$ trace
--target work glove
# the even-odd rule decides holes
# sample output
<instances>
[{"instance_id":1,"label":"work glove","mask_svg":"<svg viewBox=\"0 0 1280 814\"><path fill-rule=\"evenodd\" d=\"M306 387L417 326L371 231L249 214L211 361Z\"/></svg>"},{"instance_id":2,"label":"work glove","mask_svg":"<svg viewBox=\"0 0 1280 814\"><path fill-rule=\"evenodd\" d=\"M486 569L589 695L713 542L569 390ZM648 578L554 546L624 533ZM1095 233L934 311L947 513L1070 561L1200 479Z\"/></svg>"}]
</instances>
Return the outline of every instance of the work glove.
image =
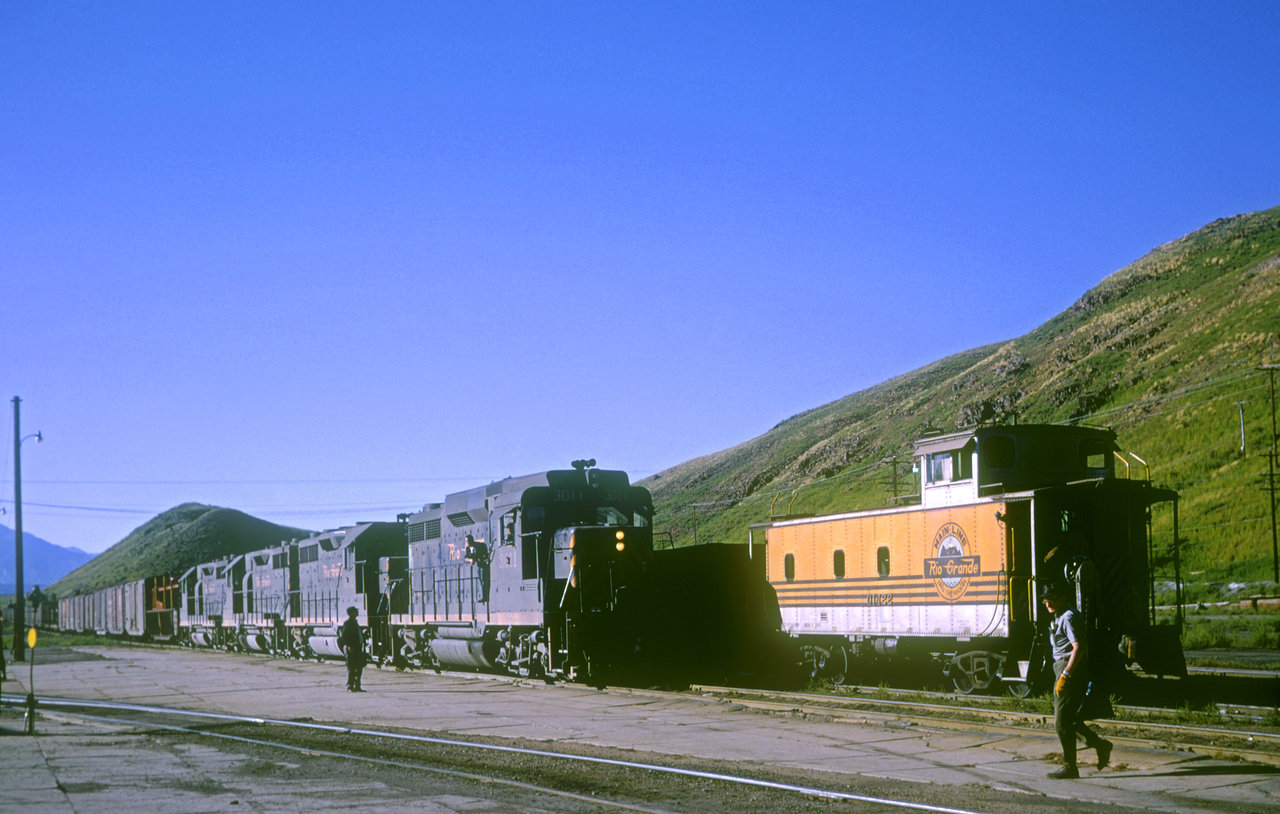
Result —
<instances>
[{"instance_id":1,"label":"work glove","mask_svg":"<svg viewBox=\"0 0 1280 814\"><path fill-rule=\"evenodd\" d=\"M1055 684L1055 695L1059 697L1064 696L1069 678L1069 674L1064 671L1058 678Z\"/></svg>"}]
</instances>

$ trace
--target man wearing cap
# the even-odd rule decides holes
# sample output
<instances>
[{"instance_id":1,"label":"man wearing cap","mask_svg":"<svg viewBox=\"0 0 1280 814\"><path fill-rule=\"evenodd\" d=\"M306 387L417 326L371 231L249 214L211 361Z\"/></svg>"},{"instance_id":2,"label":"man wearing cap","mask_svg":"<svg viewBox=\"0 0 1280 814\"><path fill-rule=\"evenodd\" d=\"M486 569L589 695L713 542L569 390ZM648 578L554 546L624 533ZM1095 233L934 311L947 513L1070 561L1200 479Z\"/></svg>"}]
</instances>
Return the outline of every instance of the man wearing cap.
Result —
<instances>
[{"instance_id":1,"label":"man wearing cap","mask_svg":"<svg viewBox=\"0 0 1280 814\"><path fill-rule=\"evenodd\" d=\"M347 668L347 690L353 692L362 692L361 683L361 674L364 664L364 655L362 631L358 619L358 610L354 605L347 609L348 619L340 626L338 638L338 646L345 656Z\"/></svg>"},{"instance_id":2,"label":"man wearing cap","mask_svg":"<svg viewBox=\"0 0 1280 814\"><path fill-rule=\"evenodd\" d=\"M1062 745L1063 767L1047 775L1053 779L1074 779L1080 777L1076 761L1077 737L1082 737L1089 748L1096 749L1098 770L1104 769L1108 763L1112 749L1112 743L1102 738L1078 718L1086 687L1084 677L1088 652L1074 611L1069 607L1068 592L1061 584L1050 584L1041 589L1040 597L1046 608L1056 616L1050 626L1050 634L1055 675L1054 698L1055 729Z\"/></svg>"}]
</instances>

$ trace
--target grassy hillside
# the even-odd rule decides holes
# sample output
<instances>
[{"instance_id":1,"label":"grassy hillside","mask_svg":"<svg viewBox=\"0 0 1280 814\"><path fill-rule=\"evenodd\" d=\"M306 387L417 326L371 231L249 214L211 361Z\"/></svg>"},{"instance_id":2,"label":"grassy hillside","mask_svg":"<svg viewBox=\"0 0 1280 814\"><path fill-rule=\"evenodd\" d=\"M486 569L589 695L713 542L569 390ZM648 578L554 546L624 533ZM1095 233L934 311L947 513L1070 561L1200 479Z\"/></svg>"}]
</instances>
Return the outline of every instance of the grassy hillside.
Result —
<instances>
[{"instance_id":1,"label":"grassy hillside","mask_svg":"<svg viewBox=\"0 0 1280 814\"><path fill-rule=\"evenodd\" d=\"M1262 489L1272 429L1266 375L1257 366L1280 363L1280 208L1221 220L1160 248L1105 279L1064 312L1026 336L960 353L785 421L757 439L661 472L644 482L653 492L663 528L674 533L678 542L745 541L747 525L778 513L816 513L881 506L917 488L905 455L920 432L1017 419L1023 423L1076 421L1115 428L1122 446L1150 463L1152 480L1179 490L1184 563L1192 576L1207 580L1270 579L1272 563L1268 495ZM1173 541L1168 519L1157 517L1157 547L1167 549ZM1246 452L1240 453L1239 401L1244 401Z\"/></svg>"},{"instance_id":2,"label":"grassy hillside","mask_svg":"<svg viewBox=\"0 0 1280 814\"><path fill-rule=\"evenodd\" d=\"M138 528L112 547L51 586L49 590L63 597L157 574L180 574L195 564L269 547L285 540L308 536L311 532L300 529L278 526L234 510L188 502L159 515Z\"/></svg>"}]
</instances>

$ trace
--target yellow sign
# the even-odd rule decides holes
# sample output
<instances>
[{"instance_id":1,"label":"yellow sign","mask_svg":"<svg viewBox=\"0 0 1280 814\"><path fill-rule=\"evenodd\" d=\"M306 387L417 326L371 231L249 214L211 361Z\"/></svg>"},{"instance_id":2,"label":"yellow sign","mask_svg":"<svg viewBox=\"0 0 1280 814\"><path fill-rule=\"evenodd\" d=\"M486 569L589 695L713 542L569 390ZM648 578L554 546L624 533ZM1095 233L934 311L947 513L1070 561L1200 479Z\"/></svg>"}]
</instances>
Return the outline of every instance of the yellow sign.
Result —
<instances>
[{"instance_id":1,"label":"yellow sign","mask_svg":"<svg viewBox=\"0 0 1280 814\"><path fill-rule=\"evenodd\" d=\"M34 648L36 645L37 636L37 632L35 628L31 628L28 632L27 637L28 648Z\"/></svg>"}]
</instances>

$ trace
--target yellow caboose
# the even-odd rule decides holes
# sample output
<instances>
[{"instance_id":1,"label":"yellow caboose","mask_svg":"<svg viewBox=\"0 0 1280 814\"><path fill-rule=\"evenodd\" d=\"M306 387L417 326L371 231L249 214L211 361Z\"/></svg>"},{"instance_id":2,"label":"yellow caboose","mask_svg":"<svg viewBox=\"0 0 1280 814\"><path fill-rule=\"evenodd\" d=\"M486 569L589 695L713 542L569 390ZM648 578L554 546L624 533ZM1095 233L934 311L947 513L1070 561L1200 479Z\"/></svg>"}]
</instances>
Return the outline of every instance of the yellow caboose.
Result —
<instances>
[{"instance_id":1,"label":"yellow caboose","mask_svg":"<svg viewBox=\"0 0 1280 814\"><path fill-rule=\"evenodd\" d=\"M1044 680L1045 637L1036 635L1047 623L1046 613L1034 600L1037 583L1060 582L1072 586L1098 650L1136 658L1149 671L1175 674L1185 669L1175 629L1153 624L1150 507L1171 502L1176 530L1177 494L1144 481L1116 477L1116 434L1105 429L1049 425L983 427L919 440L913 450L922 489L917 505L812 517L778 518L752 527L752 541L766 540L766 574L778 597L784 630L799 641L815 673L841 682L856 664L923 656L937 661L962 692L1002 682L1020 695Z\"/></svg>"}]
</instances>

